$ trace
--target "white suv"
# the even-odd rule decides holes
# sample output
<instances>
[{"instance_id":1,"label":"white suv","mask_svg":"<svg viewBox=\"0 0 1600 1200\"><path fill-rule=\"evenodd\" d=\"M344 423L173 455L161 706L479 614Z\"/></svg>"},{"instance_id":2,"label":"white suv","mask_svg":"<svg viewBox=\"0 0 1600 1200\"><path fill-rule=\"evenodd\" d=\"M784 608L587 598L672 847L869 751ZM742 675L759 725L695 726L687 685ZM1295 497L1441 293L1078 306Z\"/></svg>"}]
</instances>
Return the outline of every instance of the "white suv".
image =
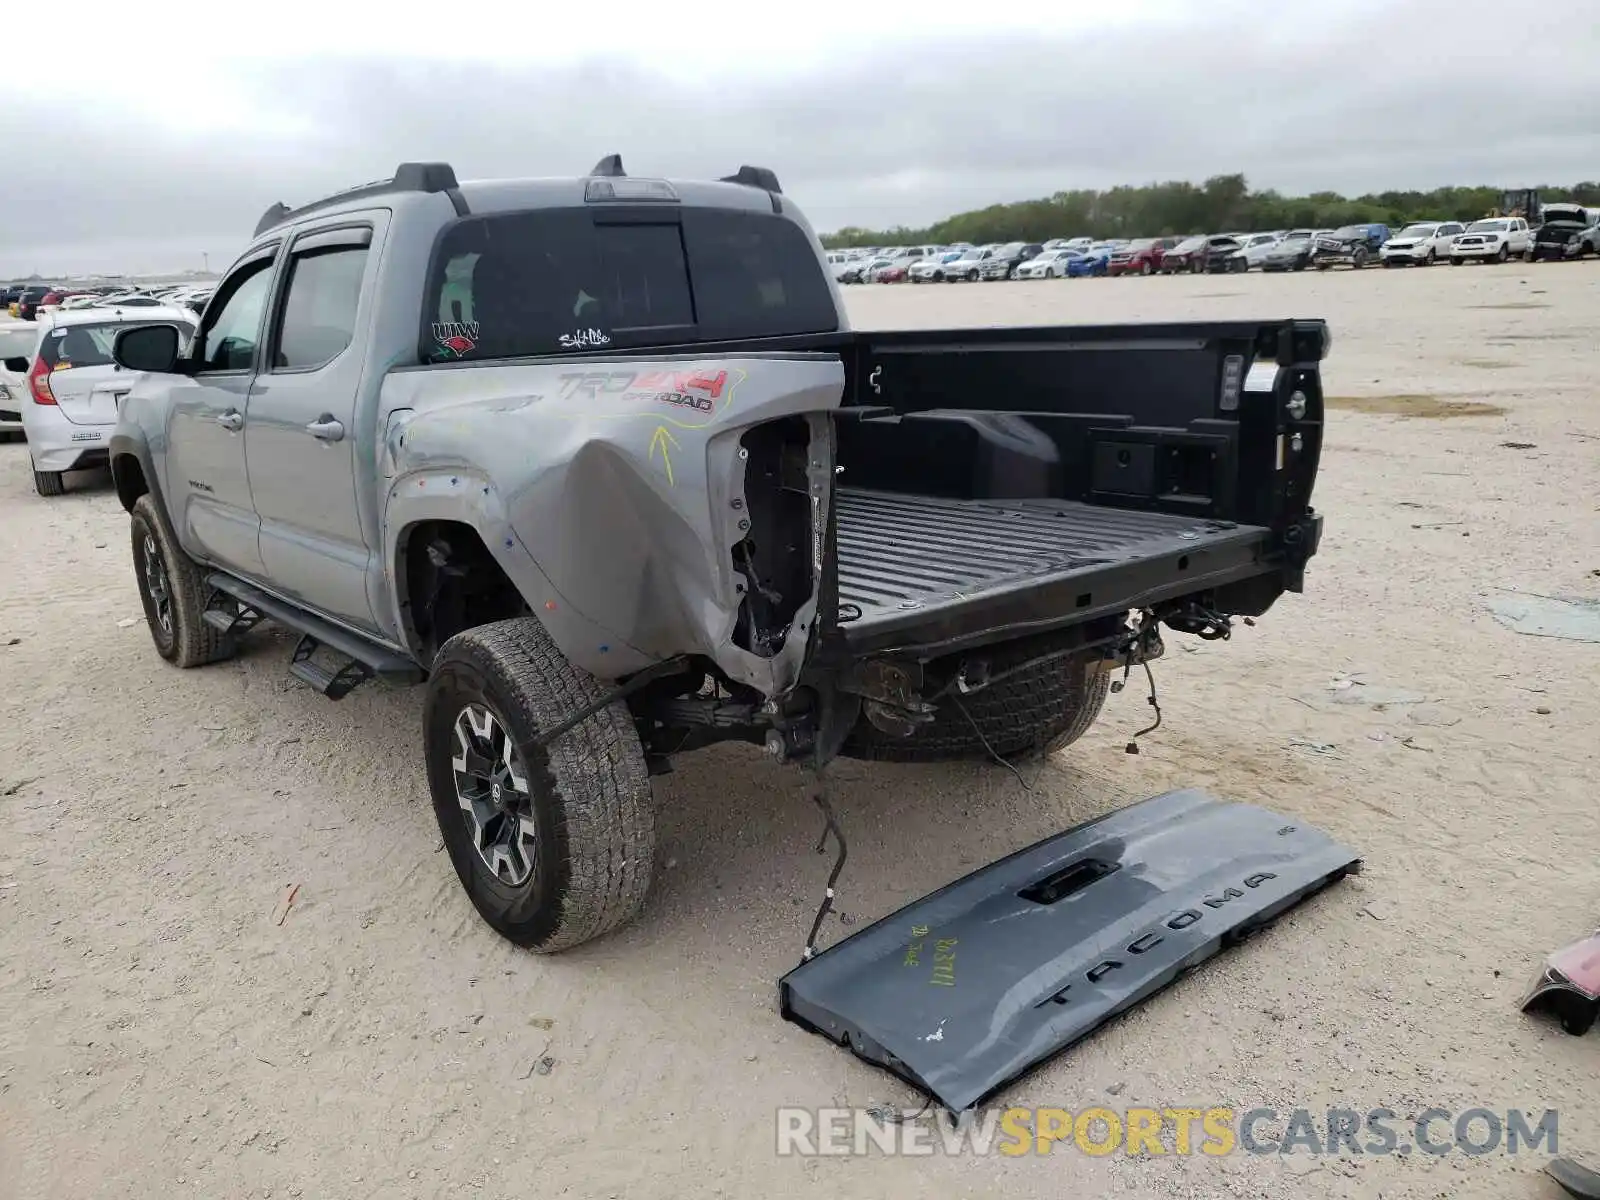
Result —
<instances>
[{"instance_id":1,"label":"white suv","mask_svg":"<svg viewBox=\"0 0 1600 1200\"><path fill-rule=\"evenodd\" d=\"M1386 267L1407 264L1427 266L1449 257L1456 238L1465 231L1465 224L1458 222L1420 222L1407 225L1380 248L1380 257Z\"/></svg>"},{"instance_id":2,"label":"white suv","mask_svg":"<svg viewBox=\"0 0 1600 1200\"><path fill-rule=\"evenodd\" d=\"M90 309L40 314L31 349L25 354L9 354L3 364L7 372L24 377L20 414L30 451L36 491L42 496L57 496L64 492L63 472L104 465L122 396L130 390L136 377L115 364L111 353L116 335L124 329L154 323L173 324L192 333L197 317L188 310L141 306L124 312L113 309Z\"/></svg>"},{"instance_id":3,"label":"white suv","mask_svg":"<svg viewBox=\"0 0 1600 1200\"><path fill-rule=\"evenodd\" d=\"M1490 260L1504 262L1513 257L1522 257L1531 243L1531 234L1526 220L1518 217L1484 219L1472 222L1450 247L1450 260L1453 265L1460 265L1468 259Z\"/></svg>"}]
</instances>

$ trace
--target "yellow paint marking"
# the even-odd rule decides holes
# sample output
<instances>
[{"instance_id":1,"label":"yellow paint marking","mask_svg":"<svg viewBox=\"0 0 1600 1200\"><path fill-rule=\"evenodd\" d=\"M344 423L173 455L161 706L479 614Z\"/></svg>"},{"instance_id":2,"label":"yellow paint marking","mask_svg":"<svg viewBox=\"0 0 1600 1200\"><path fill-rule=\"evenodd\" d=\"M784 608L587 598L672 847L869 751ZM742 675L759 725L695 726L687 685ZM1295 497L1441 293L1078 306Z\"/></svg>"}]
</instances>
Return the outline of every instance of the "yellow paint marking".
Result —
<instances>
[{"instance_id":1,"label":"yellow paint marking","mask_svg":"<svg viewBox=\"0 0 1600 1200\"><path fill-rule=\"evenodd\" d=\"M660 423L651 437L648 454L649 459L653 462L659 450L669 485L676 486L672 468L669 449L681 449L681 445L666 426Z\"/></svg>"}]
</instances>

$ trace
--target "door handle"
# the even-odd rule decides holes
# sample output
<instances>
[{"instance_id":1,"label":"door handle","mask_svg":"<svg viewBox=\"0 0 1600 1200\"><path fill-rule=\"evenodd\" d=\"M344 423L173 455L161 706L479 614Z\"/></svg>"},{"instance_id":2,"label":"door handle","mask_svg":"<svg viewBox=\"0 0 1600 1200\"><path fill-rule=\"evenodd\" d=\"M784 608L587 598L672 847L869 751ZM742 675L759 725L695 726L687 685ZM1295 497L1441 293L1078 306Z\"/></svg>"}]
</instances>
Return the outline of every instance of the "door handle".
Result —
<instances>
[{"instance_id":1,"label":"door handle","mask_svg":"<svg viewBox=\"0 0 1600 1200\"><path fill-rule=\"evenodd\" d=\"M343 424L329 414L323 414L318 420L306 425L306 430L318 439L333 442L342 440L345 431Z\"/></svg>"},{"instance_id":2,"label":"door handle","mask_svg":"<svg viewBox=\"0 0 1600 1200\"><path fill-rule=\"evenodd\" d=\"M236 410L230 409L216 417L216 421L226 429L234 431L241 429L244 422L243 416Z\"/></svg>"}]
</instances>

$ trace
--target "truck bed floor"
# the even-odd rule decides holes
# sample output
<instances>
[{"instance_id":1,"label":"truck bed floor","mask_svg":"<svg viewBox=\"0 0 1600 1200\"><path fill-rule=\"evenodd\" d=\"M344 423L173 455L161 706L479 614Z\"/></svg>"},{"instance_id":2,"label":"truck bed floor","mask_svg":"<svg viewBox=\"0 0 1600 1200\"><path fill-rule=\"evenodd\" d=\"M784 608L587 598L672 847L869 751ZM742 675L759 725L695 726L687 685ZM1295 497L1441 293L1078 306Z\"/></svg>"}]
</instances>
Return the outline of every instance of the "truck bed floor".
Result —
<instances>
[{"instance_id":1,"label":"truck bed floor","mask_svg":"<svg viewBox=\"0 0 1600 1200\"><path fill-rule=\"evenodd\" d=\"M875 639L894 630L926 634L912 642L957 636L946 620L929 621L961 610L978 614L1011 600L1007 618L1040 627L1133 606L1153 589L1179 594L1256 571L1256 552L1270 532L1264 528L1202 518L1119 509L1057 500L960 500L843 488L837 493L841 604L859 607L860 617L848 612L844 631L852 642ZM1019 601L1034 617L1014 611Z\"/></svg>"}]
</instances>

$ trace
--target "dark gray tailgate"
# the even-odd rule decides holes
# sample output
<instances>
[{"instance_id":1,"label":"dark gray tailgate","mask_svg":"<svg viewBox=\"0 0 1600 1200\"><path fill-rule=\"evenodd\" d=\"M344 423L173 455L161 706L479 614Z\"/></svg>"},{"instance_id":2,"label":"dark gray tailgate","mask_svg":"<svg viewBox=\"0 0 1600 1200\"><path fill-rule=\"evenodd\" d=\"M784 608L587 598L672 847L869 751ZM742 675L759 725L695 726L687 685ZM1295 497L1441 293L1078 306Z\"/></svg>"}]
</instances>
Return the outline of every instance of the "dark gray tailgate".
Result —
<instances>
[{"instance_id":1,"label":"dark gray tailgate","mask_svg":"<svg viewBox=\"0 0 1600 1200\"><path fill-rule=\"evenodd\" d=\"M1160 795L1047 839L958 880L827 949L788 973L779 983L782 1014L898 1075L955 1111L968 1108L1313 893L1359 867L1358 855L1312 827L1256 806L1223 802L1196 788Z\"/></svg>"}]
</instances>

